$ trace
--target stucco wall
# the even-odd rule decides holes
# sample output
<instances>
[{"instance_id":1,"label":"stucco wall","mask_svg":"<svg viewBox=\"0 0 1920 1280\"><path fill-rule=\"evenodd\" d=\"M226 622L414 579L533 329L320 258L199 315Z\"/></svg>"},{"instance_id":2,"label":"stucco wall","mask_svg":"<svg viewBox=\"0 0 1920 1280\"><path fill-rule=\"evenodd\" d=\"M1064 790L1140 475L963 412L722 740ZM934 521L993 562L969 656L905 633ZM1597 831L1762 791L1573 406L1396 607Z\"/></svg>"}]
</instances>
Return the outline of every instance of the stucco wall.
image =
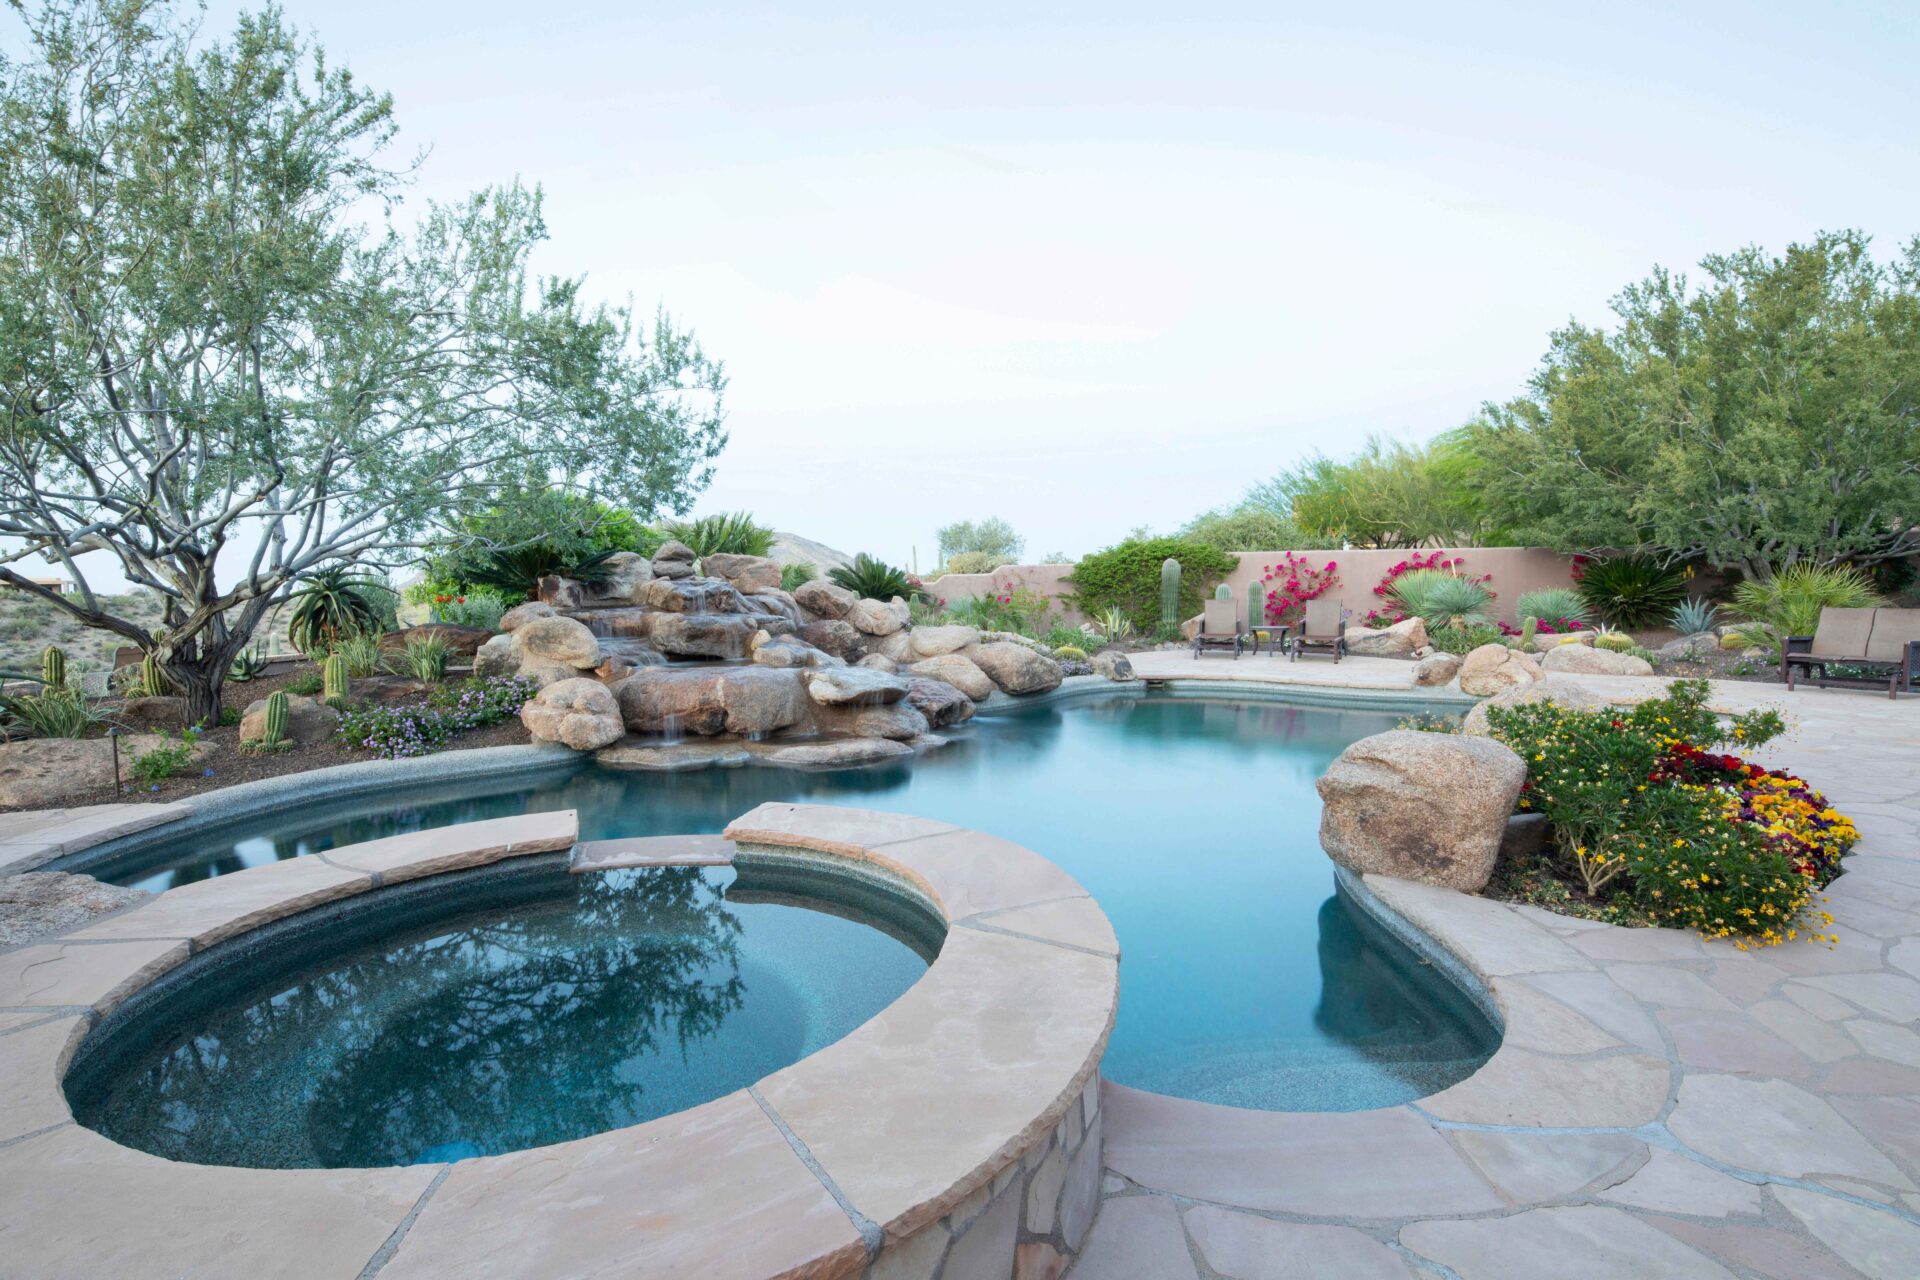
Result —
<instances>
[{"instance_id":1,"label":"stucco wall","mask_svg":"<svg viewBox=\"0 0 1920 1280\"><path fill-rule=\"evenodd\" d=\"M1521 593L1541 588L1571 585L1569 558L1541 548L1443 548L1447 557L1463 557L1462 571L1474 575L1491 573L1496 617L1514 623L1513 603ZM1372 590L1389 568L1413 553L1401 550L1356 549L1297 551L1312 564L1336 563L1339 582L1332 593L1358 618L1381 603ZM1073 570L1072 564L1007 566L987 574L949 574L925 583L934 596L951 601L1021 586L1058 600L1072 588L1064 580ZM1248 584L1284 560L1284 551L1238 552L1239 566L1225 580L1244 609ZM1082 615L1060 602L1059 606L1070 624L1083 621Z\"/></svg>"}]
</instances>

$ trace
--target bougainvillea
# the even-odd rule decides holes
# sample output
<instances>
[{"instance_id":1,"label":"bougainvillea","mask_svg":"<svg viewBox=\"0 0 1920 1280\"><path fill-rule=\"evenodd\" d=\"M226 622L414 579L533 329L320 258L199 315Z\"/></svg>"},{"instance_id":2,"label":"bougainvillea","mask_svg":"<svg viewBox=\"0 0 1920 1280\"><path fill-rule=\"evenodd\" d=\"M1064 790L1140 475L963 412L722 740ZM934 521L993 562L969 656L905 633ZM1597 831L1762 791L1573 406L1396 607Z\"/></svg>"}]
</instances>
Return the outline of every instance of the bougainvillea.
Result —
<instances>
[{"instance_id":1,"label":"bougainvillea","mask_svg":"<svg viewBox=\"0 0 1920 1280\"><path fill-rule=\"evenodd\" d=\"M1263 581L1274 585L1267 590L1265 608L1266 620L1274 625L1295 623L1303 617L1306 603L1323 595L1338 583L1337 561L1328 560L1322 567L1293 552L1284 552L1280 563L1263 567Z\"/></svg>"},{"instance_id":2,"label":"bougainvillea","mask_svg":"<svg viewBox=\"0 0 1920 1280\"><path fill-rule=\"evenodd\" d=\"M1457 572L1464 563L1464 557L1446 555L1443 551L1436 550L1423 554L1415 553L1391 566L1371 591L1385 603L1368 611L1361 620L1362 625L1371 628L1385 628L1405 620L1406 615L1394 596L1393 585L1398 578L1410 572L1429 569ZM1492 574L1483 574L1468 580L1480 584L1490 583Z\"/></svg>"}]
</instances>

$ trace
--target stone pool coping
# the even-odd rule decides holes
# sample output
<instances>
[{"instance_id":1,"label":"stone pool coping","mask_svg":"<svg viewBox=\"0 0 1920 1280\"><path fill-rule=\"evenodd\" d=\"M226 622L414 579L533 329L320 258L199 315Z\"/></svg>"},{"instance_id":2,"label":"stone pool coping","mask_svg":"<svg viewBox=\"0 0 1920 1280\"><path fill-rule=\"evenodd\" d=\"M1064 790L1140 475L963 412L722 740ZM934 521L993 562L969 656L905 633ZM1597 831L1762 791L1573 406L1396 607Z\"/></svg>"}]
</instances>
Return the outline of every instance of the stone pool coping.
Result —
<instances>
[{"instance_id":1,"label":"stone pool coping","mask_svg":"<svg viewBox=\"0 0 1920 1280\"><path fill-rule=\"evenodd\" d=\"M178 1164L116 1144L74 1123L59 1082L79 1043L105 1015L190 956L282 919L396 883L575 846L578 817L569 810L460 824L291 859L174 889L138 906L0 956L0 1254L25 1275L408 1276L630 1273L739 1277L970 1274L976 1265L1007 1272L1017 1249L1069 1261L1092 1221L1100 1165L1098 1068L1118 1003L1118 946L1105 916L1080 885L1038 854L978 832L896 814L768 803L728 828L734 858L853 868L903 886L948 922L947 941L925 975L894 1003L842 1040L735 1093L658 1120L557 1145L447 1164L348 1170L262 1170ZM594 853L671 864L661 841ZM687 860L710 865L725 849L710 836L684 841Z\"/></svg>"}]
</instances>

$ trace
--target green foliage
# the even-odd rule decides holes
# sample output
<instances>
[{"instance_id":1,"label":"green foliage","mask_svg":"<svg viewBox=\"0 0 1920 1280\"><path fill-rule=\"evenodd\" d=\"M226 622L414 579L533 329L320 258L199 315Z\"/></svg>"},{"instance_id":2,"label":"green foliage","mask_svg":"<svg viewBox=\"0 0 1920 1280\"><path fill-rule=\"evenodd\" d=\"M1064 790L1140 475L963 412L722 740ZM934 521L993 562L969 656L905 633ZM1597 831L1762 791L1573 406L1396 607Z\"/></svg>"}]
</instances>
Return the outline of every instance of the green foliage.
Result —
<instances>
[{"instance_id":1,"label":"green foliage","mask_svg":"<svg viewBox=\"0 0 1920 1280\"><path fill-rule=\"evenodd\" d=\"M1755 625L1743 626L1739 634L1745 643L1768 647L1777 652L1785 637L1814 635L1822 608L1862 608L1878 606L1883 601L1870 580L1857 569L1849 567L1825 567L1801 564L1783 567L1767 579L1742 582L1735 587L1731 601L1732 609Z\"/></svg>"},{"instance_id":2,"label":"green foliage","mask_svg":"<svg viewBox=\"0 0 1920 1280\"><path fill-rule=\"evenodd\" d=\"M1585 598L1575 589L1568 587L1553 587L1524 592L1517 597L1515 605L1516 616L1539 618L1557 624L1562 619L1586 623L1592 621L1592 611Z\"/></svg>"},{"instance_id":3,"label":"green foliage","mask_svg":"<svg viewBox=\"0 0 1920 1280\"><path fill-rule=\"evenodd\" d=\"M133 757L128 764L128 773L134 781L154 789L159 783L182 772L193 763L198 732L189 728L183 736L183 740L154 748Z\"/></svg>"},{"instance_id":4,"label":"green foliage","mask_svg":"<svg viewBox=\"0 0 1920 1280\"><path fill-rule=\"evenodd\" d=\"M1084 648L1089 641L1089 636L1082 628L1059 621L1055 621L1044 636L1039 637L1044 644L1056 650L1063 647L1073 647Z\"/></svg>"},{"instance_id":5,"label":"green foliage","mask_svg":"<svg viewBox=\"0 0 1920 1280\"><path fill-rule=\"evenodd\" d=\"M494 589L476 586L463 598L457 597L438 605L436 611L440 621L451 624L497 630L501 616L518 601Z\"/></svg>"},{"instance_id":6,"label":"green foliage","mask_svg":"<svg viewBox=\"0 0 1920 1280\"><path fill-rule=\"evenodd\" d=\"M1713 628L1719 608L1713 602L1701 597L1689 597L1674 607L1669 616L1669 624L1684 636L1708 632Z\"/></svg>"},{"instance_id":7,"label":"green foliage","mask_svg":"<svg viewBox=\"0 0 1920 1280\"><path fill-rule=\"evenodd\" d=\"M218 720L219 725L229 727L236 726L243 720L243 712L237 708L229 706L223 706Z\"/></svg>"},{"instance_id":8,"label":"green foliage","mask_svg":"<svg viewBox=\"0 0 1920 1280\"><path fill-rule=\"evenodd\" d=\"M1497 626L1482 623L1455 627L1451 626L1435 628L1429 631L1429 641L1439 651L1457 655L1463 655L1486 644L1502 644L1507 639Z\"/></svg>"},{"instance_id":9,"label":"green foliage","mask_svg":"<svg viewBox=\"0 0 1920 1280\"><path fill-rule=\"evenodd\" d=\"M268 748L276 747L287 738L290 710L289 700L285 691L277 690L268 696L264 712L264 721L261 743Z\"/></svg>"},{"instance_id":10,"label":"green foliage","mask_svg":"<svg viewBox=\"0 0 1920 1280\"><path fill-rule=\"evenodd\" d=\"M290 693L305 696L312 696L323 692L325 686L323 674L311 671L291 677L283 687Z\"/></svg>"},{"instance_id":11,"label":"green foliage","mask_svg":"<svg viewBox=\"0 0 1920 1280\"><path fill-rule=\"evenodd\" d=\"M1648 556L1628 555L1586 562L1577 589L1596 615L1611 625L1632 628L1661 626L1687 594L1686 579L1682 571Z\"/></svg>"},{"instance_id":12,"label":"green foliage","mask_svg":"<svg viewBox=\"0 0 1920 1280\"><path fill-rule=\"evenodd\" d=\"M371 751L387 758L414 757L442 747L457 734L503 721L519 712L520 708L539 691L535 680L517 675L470 680L458 685L440 684L422 702L397 707L377 705L345 709L339 731L341 740L348 748Z\"/></svg>"},{"instance_id":13,"label":"green foliage","mask_svg":"<svg viewBox=\"0 0 1920 1280\"><path fill-rule=\"evenodd\" d=\"M1395 729L1447 734L1458 734L1462 732L1462 723L1460 718L1441 714L1423 712L1404 717L1397 722Z\"/></svg>"},{"instance_id":14,"label":"green foliage","mask_svg":"<svg viewBox=\"0 0 1920 1280\"><path fill-rule=\"evenodd\" d=\"M1424 446L1412 446L1371 438L1354 458L1341 462L1318 455L1250 490L1244 505L1289 520L1310 538L1323 539L1322 545L1338 545L1343 539L1363 547L1411 547L1423 545L1470 545L1494 541L1501 535L1493 513L1482 497L1486 467L1465 430L1446 433Z\"/></svg>"},{"instance_id":15,"label":"green foliage","mask_svg":"<svg viewBox=\"0 0 1920 1280\"><path fill-rule=\"evenodd\" d=\"M30 736L46 738L85 738L105 720L104 714L96 711L76 688L46 688L34 695L0 696L0 710Z\"/></svg>"},{"instance_id":16,"label":"green foliage","mask_svg":"<svg viewBox=\"0 0 1920 1280\"><path fill-rule=\"evenodd\" d=\"M765 557L771 552L775 539L775 530L756 524L748 512L715 513L689 521L667 521L663 527L666 537L680 542L691 549L698 560L715 554L739 554Z\"/></svg>"},{"instance_id":17,"label":"green foliage","mask_svg":"<svg viewBox=\"0 0 1920 1280\"><path fill-rule=\"evenodd\" d=\"M1487 409L1472 431L1473 448L1488 459L1488 498L1515 518L1517 539L1576 552L1604 546L1641 548L1667 556L1700 556L1713 566L1764 579L1769 562L1879 560L1910 554L1920 540L1913 518L1920 500L1920 378L1920 238L1878 264L1860 232L1825 233L1774 258L1755 248L1705 258L1698 284L1660 268L1613 299L1618 324L1609 331L1575 323L1557 332L1527 396Z\"/></svg>"},{"instance_id":18,"label":"green foliage","mask_svg":"<svg viewBox=\"0 0 1920 1280\"><path fill-rule=\"evenodd\" d=\"M952 603L942 621L977 627L984 631L1006 631L1035 638L1050 609L1050 601L1028 587L997 589L980 596L962 598Z\"/></svg>"},{"instance_id":19,"label":"green foliage","mask_svg":"<svg viewBox=\"0 0 1920 1280\"><path fill-rule=\"evenodd\" d=\"M1338 539L1306 534L1284 513L1259 505L1244 504L1233 508L1209 511L1195 517L1180 531L1183 537L1210 545L1222 551L1241 552L1299 549L1339 545Z\"/></svg>"},{"instance_id":20,"label":"green foliage","mask_svg":"<svg viewBox=\"0 0 1920 1280\"><path fill-rule=\"evenodd\" d=\"M1101 612L1093 621L1108 644L1120 643L1130 638L1135 630L1134 622L1125 610L1118 606L1110 606Z\"/></svg>"},{"instance_id":21,"label":"green foliage","mask_svg":"<svg viewBox=\"0 0 1920 1280\"><path fill-rule=\"evenodd\" d=\"M1489 609L1493 594L1483 583L1446 570L1418 568L1396 577L1389 590L1405 616L1421 616L1429 630L1489 625L1492 621Z\"/></svg>"},{"instance_id":22,"label":"green foliage","mask_svg":"<svg viewBox=\"0 0 1920 1280\"><path fill-rule=\"evenodd\" d=\"M660 531L645 526L629 511L581 493L535 478L500 486L486 509L463 518L430 559L429 576L435 595L472 597L478 591L495 592L513 604L533 596L543 576L563 576L589 582L606 578L605 560L621 551L650 555L666 538Z\"/></svg>"},{"instance_id":23,"label":"green foliage","mask_svg":"<svg viewBox=\"0 0 1920 1280\"><path fill-rule=\"evenodd\" d=\"M795 591L801 586L818 578L818 569L814 564L803 562L781 566L781 588L790 593Z\"/></svg>"},{"instance_id":24,"label":"green foliage","mask_svg":"<svg viewBox=\"0 0 1920 1280\"><path fill-rule=\"evenodd\" d=\"M443 639L434 635L416 635L408 639L402 658L402 668L415 678L432 683L439 683L445 678L450 656L449 647Z\"/></svg>"},{"instance_id":25,"label":"green foliage","mask_svg":"<svg viewBox=\"0 0 1920 1280\"><path fill-rule=\"evenodd\" d=\"M1119 610L1136 631L1155 634L1162 624L1161 589L1163 562L1171 557L1181 565L1174 634L1177 639L1177 622L1200 611L1201 603L1216 582L1237 567L1238 558L1204 543L1178 537L1131 539L1083 558L1066 581L1073 586L1072 600L1083 613L1104 618L1110 610Z\"/></svg>"},{"instance_id":26,"label":"green foliage","mask_svg":"<svg viewBox=\"0 0 1920 1280\"><path fill-rule=\"evenodd\" d=\"M322 664L323 697L330 702L345 698L349 685L349 666L345 655L336 650L328 655Z\"/></svg>"},{"instance_id":27,"label":"green foliage","mask_svg":"<svg viewBox=\"0 0 1920 1280\"><path fill-rule=\"evenodd\" d=\"M936 532L939 554L948 573L968 573L987 572L1006 564L1017 563L1024 550L1025 542L1007 521L998 517L989 517L978 522L958 521L939 528ZM961 567L955 563L958 557L965 557L964 564L982 567Z\"/></svg>"},{"instance_id":28,"label":"green foliage","mask_svg":"<svg viewBox=\"0 0 1920 1280\"><path fill-rule=\"evenodd\" d=\"M857 554L852 565L833 568L828 574L829 580L861 597L885 601L895 598L912 599L924 594L918 584L902 569L891 566L863 552Z\"/></svg>"},{"instance_id":29,"label":"green foliage","mask_svg":"<svg viewBox=\"0 0 1920 1280\"><path fill-rule=\"evenodd\" d=\"M66 687L67 664L64 652L57 646L49 645L42 652L41 681L46 689L61 689Z\"/></svg>"},{"instance_id":30,"label":"green foliage","mask_svg":"<svg viewBox=\"0 0 1920 1280\"><path fill-rule=\"evenodd\" d=\"M257 678L265 666L263 659L254 651L248 650L236 655L230 664L227 676L228 681L235 683L248 683Z\"/></svg>"},{"instance_id":31,"label":"green foliage","mask_svg":"<svg viewBox=\"0 0 1920 1280\"><path fill-rule=\"evenodd\" d=\"M385 582L343 566L334 566L312 573L293 594L288 627L289 640L305 654L323 652L347 636L381 627L381 613L374 596L374 588L385 588Z\"/></svg>"}]
</instances>

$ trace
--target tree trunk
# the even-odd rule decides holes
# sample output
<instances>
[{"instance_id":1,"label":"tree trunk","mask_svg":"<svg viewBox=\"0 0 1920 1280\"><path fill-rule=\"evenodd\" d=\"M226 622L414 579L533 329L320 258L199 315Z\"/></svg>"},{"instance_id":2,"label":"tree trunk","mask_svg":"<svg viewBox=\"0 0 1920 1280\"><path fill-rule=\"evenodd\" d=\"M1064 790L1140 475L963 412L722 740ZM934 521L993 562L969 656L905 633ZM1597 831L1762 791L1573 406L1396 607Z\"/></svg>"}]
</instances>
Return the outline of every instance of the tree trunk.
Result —
<instances>
[{"instance_id":1,"label":"tree trunk","mask_svg":"<svg viewBox=\"0 0 1920 1280\"><path fill-rule=\"evenodd\" d=\"M226 663L215 654L190 663L177 660L166 665L166 670L184 704L184 722L188 725L199 725L209 729L219 726L221 707L221 689L226 673Z\"/></svg>"}]
</instances>

